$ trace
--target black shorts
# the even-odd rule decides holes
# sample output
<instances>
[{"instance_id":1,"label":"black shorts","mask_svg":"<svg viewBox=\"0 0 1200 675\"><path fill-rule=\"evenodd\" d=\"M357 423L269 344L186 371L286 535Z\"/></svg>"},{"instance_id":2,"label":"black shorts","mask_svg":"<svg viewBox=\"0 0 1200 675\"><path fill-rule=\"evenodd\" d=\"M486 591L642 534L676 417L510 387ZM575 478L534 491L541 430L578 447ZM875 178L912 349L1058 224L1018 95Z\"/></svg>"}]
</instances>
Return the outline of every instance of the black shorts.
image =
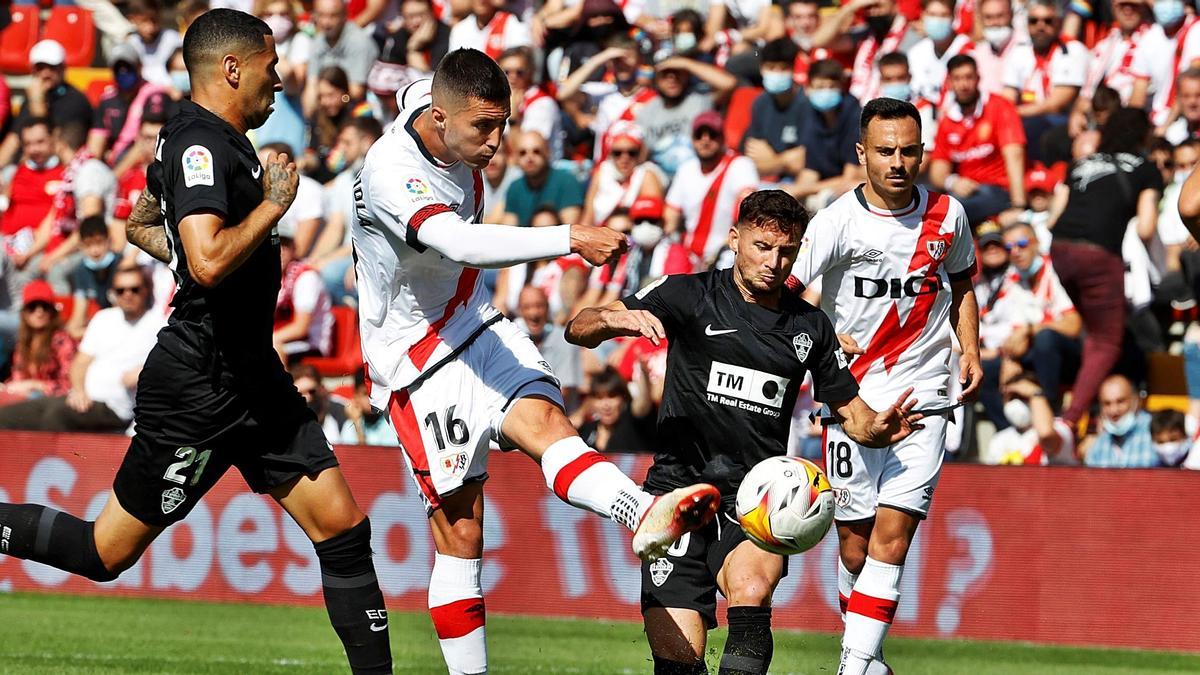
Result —
<instances>
[{"instance_id":1,"label":"black shorts","mask_svg":"<svg viewBox=\"0 0 1200 675\"><path fill-rule=\"evenodd\" d=\"M729 554L743 542L748 541L733 512L723 510L716 515L710 523L701 529L685 535L668 551L666 556L654 562L642 562L641 604L643 613L648 609L656 607L689 609L699 612L709 630L717 626L716 606L717 576ZM787 575L787 562L785 557L782 577ZM679 552L680 543L684 550Z\"/></svg>"},{"instance_id":2,"label":"black shorts","mask_svg":"<svg viewBox=\"0 0 1200 675\"><path fill-rule=\"evenodd\" d=\"M249 487L256 492L264 493L299 476L312 474L336 466L338 462L320 426L312 419L298 425L266 428L252 421L241 424L211 441L193 446L155 442L143 434L135 435L114 480L113 489L120 504L129 513L148 525L165 527L184 519L201 498L231 466L237 467Z\"/></svg>"}]
</instances>

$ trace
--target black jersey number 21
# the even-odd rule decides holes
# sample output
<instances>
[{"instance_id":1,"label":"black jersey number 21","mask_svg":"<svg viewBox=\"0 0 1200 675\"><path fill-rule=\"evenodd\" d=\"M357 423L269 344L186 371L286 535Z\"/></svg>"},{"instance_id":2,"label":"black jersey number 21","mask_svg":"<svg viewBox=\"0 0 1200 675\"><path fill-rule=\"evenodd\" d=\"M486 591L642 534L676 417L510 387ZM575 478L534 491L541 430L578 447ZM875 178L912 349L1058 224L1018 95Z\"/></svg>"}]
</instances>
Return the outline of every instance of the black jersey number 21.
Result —
<instances>
[{"instance_id":1,"label":"black jersey number 21","mask_svg":"<svg viewBox=\"0 0 1200 675\"><path fill-rule=\"evenodd\" d=\"M849 444L845 442L830 441L827 450L829 459L827 465L840 478L848 478L852 475L851 448Z\"/></svg>"}]
</instances>

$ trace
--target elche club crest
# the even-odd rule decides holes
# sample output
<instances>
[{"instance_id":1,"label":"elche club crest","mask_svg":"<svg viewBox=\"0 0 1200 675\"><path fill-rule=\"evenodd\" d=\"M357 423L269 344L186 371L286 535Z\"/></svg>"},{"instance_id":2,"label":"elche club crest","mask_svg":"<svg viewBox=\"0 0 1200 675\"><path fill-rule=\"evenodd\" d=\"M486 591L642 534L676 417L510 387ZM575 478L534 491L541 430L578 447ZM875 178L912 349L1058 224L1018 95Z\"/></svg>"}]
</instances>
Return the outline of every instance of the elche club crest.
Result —
<instances>
[{"instance_id":1,"label":"elche club crest","mask_svg":"<svg viewBox=\"0 0 1200 675\"><path fill-rule=\"evenodd\" d=\"M667 558L661 558L651 563L650 568L651 581L657 587L661 587L665 582L673 570L674 565Z\"/></svg>"},{"instance_id":2,"label":"elche club crest","mask_svg":"<svg viewBox=\"0 0 1200 675\"><path fill-rule=\"evenodd\" d=\"M806 333L801 333L793 337L792 344L798 358L802 363L806 361L813 344L811 337Z\"/></svg>"},{"instance_id":3,"label":"elche club crest","mask_svg":"<svg viewBox=\"0 0 1200 675\"><path fill-rule=\"evenodd\" d=\"M180 506L186 499L186 495L183 490L177 487L173 487L163 491L161 498L161 509L164 514L170 514Z\"/></svg>"},{"instance_id":4,"label":"elche club crest","mask_svg":"<svg viewBox=\"0 0 1200 675\"><path fill-rule=\"evenodd\" d=\"M926 244L927 251L932 260L940 262L944 258L947 252L947 242L944 240L936 240L932 241L927 241Z\"/></svg>"}]
</instances>

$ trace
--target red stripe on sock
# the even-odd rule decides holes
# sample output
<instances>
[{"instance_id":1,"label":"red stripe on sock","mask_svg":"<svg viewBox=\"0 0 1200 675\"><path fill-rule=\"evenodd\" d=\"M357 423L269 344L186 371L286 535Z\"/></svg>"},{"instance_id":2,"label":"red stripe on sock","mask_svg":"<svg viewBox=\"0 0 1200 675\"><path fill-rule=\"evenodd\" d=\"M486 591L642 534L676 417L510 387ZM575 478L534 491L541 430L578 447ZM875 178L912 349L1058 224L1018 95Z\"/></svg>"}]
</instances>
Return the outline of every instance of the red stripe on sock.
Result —
<instances>
[{"instance_id":1,"label":"red stripe on sock","mask_svg":"<svg viewBox=\"0 0 1200 675\"><path fill-rule=\"evenodd\" d=\"M464 636L485 625L485 607L483 598L468 598L429 609L438 639L450 639Z\"/></svg>"},{"instance_id":2,"label":"red stripe on sock","mask_svg":"<svg viewBox=\"0 0 1200 675\"><path fill-rule=\"evenodd\" d=\"M892 624L897 607L897 601L878 598L861 593L857 591L853 591L847 603L847 611L886 623Z\"/></svg>"},{"instance_id":3,"label":"red stripe on sock","mask_svg":"<svg viewBox=\"0 0 1200 675\"><path fill-rule=\"evenodd\" d=\"M839 593L839 600L840 610L842 614L846 614L849 601L849 599L846 595Z\"/></svg>"},{"instance_id":4,"label":"red stripe on sock","mask_svg":"<svg viewBox=\"0 0 1200 675\"><path fill-rule=\"evenodd\" d=\"M592 466L596 464L609 461L598 452L591 451L583 454L570 462L560 470L554 478L553 489L554 493L564 502L568 502L568 494L570 486L578 476Z\"/></svg>"}]
</instances>

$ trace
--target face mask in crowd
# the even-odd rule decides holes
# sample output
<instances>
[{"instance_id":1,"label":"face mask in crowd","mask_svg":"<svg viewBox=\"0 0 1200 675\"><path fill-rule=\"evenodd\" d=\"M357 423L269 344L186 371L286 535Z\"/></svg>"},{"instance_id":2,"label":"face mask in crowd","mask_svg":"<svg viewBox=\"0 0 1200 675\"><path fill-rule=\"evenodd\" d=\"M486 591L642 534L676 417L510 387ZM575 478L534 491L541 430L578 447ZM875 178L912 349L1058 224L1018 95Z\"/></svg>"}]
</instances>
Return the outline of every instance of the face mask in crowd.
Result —
<instances>
[{"instance_id":1,"label":"face mask in crowd","mask_svg":"<svg viewBox=\"0 0 1200 675\"><path fill-rule=\"evenodd\" d=\"M835 89L814 89L809 92L808 97L813 108L821 112L825 112L833 109L839 106L842 100L842 91Z\"/></svg>"},{"instance_id":2,"label":"face mask in crowd","mask_svg":"<svg viewBox=\"0 0 1200 675\"><path fill-rule=\"evenodd\" d=\"M952 29L952 24L951 19L944 17L924 17L923 24L926 35L935 42L940 42L946 39L951 35Z\"/></svg>"},{"instance_id":3,"label":"face mask in crowd","mask_svg":"<svg viewBox=\"0 0 1200 675\"><path fill-rule=\"evenodd\" d=\"M793 85L793 78L791 73L786 71L763 71L761 75L764 90L769 94L776 95L784 93L790 90Z\"/></svg>"},{"instance_id":4,"label":"face mask in crowd","mask_svg":"<svg viewBox=\"0 0 1200 675\"><path fill-rule=\"evenodd\" d=\"M675 35L673 39L674 51L680 54L691 52L697 45L696 34L690 33L679 33Z\"/></svg>"},{"instance_id":5,"label":"face mask in crowd","mask_svg":"<svg viewBox=\"0 0 1200 675\"><path fill-rule=\"evenodd\" d=\"M1008 43L1013 33L1013 29L1009 26L996 26L994 27L987 27L983 28L983 35L985 39L994 49L998 50Z\"/></svg>"},{"instance_id":6,"label":"face mask in crowd","mask_svg":"<svg viewBox=\"0 0 1200 675\"><path fill-rule=\"evenodd\" d=\"M886 98L890 98L903 101L910 101L912 94L911 84L904 82L894 82L881 85L881 95Z\"/></svg>"},{"instance_id":7,"label":"face mask in crowd","mask_svg":"<svg viewBox=\"0 0 1200 675\"><path fill-rule=\"evenodd\" d=\"M637 246L646 249L650 249L656 246L662 239L664 235L663 228L658 224L646 221L636 223L630 231L630 237Z\"/></svg>"},{"instance_id":8,"label":"face mask in crowd","mask_svg":"<svg viewBox=\"0 0 1200 675\"><path fill-rule=\"evenodd\" d=\"M1030 407L1024 400L1014 398L1005 404L1003 410L1004 416L1013 427L1022 432L1028 429L1032 426L1032 415Z\"/></svg>"},{"instance_id":9,"label":"face mask in crowd","mask_svg":"<svg viewBox=\"0 0 1200 675\"><path fill-rule=\"evenodd\" d=\"M1152 7L1155 20L1161 25L1168 26L1172 26L1181 21L1185 15L1185 5L1183 0L1157 0Z\"/></svg>"},{"instance_id":10,"label":"face mask in crowd","mask_svg":"<svg viewBox=\"0 0 1200 675\"><path fill-rule=\"evenodd\" d=\"M1104 419L1102 425L1105 432L1114 436L1123 436L1129 433L1133 428L1136 422L1136 410L1131 410L1115 420Z\"/></svg>"}]
</instances>

